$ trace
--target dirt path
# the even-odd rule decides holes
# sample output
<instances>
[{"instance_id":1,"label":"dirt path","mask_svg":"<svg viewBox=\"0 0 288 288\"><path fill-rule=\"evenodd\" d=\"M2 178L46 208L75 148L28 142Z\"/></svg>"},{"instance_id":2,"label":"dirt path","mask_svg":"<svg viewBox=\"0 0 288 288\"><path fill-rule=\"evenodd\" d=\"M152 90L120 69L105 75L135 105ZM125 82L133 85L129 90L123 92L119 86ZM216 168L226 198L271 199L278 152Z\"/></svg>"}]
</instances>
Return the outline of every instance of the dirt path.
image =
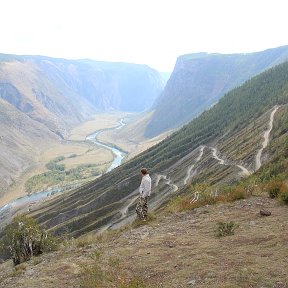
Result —
<instances>
[{"instance_id":1,"label":"dirt path","mask_svg":"<svg viewBox=\"0 0 288 288\"><path fill-rule=\"evenodd\" d=\"M173 192L176 192L179 188L178 186L173 183L171 183L171 179L166 177L168 176L167 175L159 174L157 174L155 183L155 187L157 187L159 185L159 181L162 179L163 179L167 182L165 183L170 186L171 188L172 186Z\"/></svg>"},{"instance_id":2,"label":"dirt path","mask_svg":"<svg viewBox=\"0 0 288 288\"><path fill-rule=\"evenodd\" d=\"M156 188L159 184L159 182L162 178L163 179L167 180L167 176L166 175L158 174L157 173L155 182L155 186Z\"/></svg>"},{"instance_id":3,"label":"dirt path","mask_svg":"<svg viewBox=\"0 0 288 288\"><path fill-rule=\"evenodd\" d=\"M264 142L263 140L262 146L259 150L256 156L255 163L255 171L256 171L260 168L262 164L261 162L261 158L263 151L267 146L269 142L269 137L273 127L274 116L279 107L280 106L275 106L273 110L270 115L269 127L268 128L264 133L263 138L264 136Z\"/></svg>"},{"instance_id":4,"label":"dirt path","mask_svg":"<svg viewBox=\"0 0 288 288\"><path fill-rule=\"evenodd\" d=\"M217 154L217 149L213 147L210 147L212 151L213 158L217 160L217 162L218 160L220 165L231 165L229 164L225 161L225 160L218 157ZM240 170L241 168L241 174L245 176L247 176L251 175L251 173L248 169L241 165L238 164L234 165L239 168Z\"/></svg>"},{"instance_id":5,"label":"dirt path","mask_svg":"<svg viewBox=\"0 0 288 288\"><path fill-rule=\"evenodd\" d=\"M138 195L134 197L131 199L132 200L128 202L128 205L124 206L120 211L121 215L122 213L122 218L127 216L129 207L131 207L135 202L138 198L139 197Z\"/></svg>"},{"instance_id":6,"label":"dirt path","mask_svg":"<svg viewBox=\"0 0 288 288\"><path fill-rule=\"evenodd\" d=\"M238 168L242 170L242 174L245 176L247 176L251 175L251 172L246 168L240 165L236 165Z\"/></svg>"},{"instance_id":7,"label":"dirt path","mask_svg":"<svg viewBox=\"0 0 288 288\"><path fill-rule=\"evenodd\" d=\"M219 160L219 164L222 165L228 165L224 163L226 162L225 161L217 156L217 149L213 147L210 147L212 151L213 158L217 160L218 162Z\"/></svg>"},{"instance_id":8,"label":"dirt path","mask_svg":"<svg viewBox=\"0 0 288 288\"><path fill-rule=\"evenodd\" d=\"M195 161L195 163L190 166L187 171L187 175L184 180L184 185L186 185L191 176L192 169L195 167L196 163L200 161L203 155L204 149L206 147L202 146L200 148L200 152L198 156Z\"/></svg>"},{"instance_id":9,"label":"dirt path","mask_svg":"<svg viewBox=\"0 0 288 288\"><path fill-rule=\"evenodd\" d=\"M106 225L100 228L100 229L96 232L100 234L103 232L108 230L113 227L120 227L129 223L130 223L130 220L134 217L133 215L131 219L131 216L127 217L129 208L133 205L138 198L139 197L138 194L138 189L137 189L128 196L130 197L133 195L137 194L137 195L130 199L131 198L126 197L128 201L127 202L125 206L119 211L121 215L122 216L118 219L113 221L111 221Z\"/></svg>"}]
</instances>

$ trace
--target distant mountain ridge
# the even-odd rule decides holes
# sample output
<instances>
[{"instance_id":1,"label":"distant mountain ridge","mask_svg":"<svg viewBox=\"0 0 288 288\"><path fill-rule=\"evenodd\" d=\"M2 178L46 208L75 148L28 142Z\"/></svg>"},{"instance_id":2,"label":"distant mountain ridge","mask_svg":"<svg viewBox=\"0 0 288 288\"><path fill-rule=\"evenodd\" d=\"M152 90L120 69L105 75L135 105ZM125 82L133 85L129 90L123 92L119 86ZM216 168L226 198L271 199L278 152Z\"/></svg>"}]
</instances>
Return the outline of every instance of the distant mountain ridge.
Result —
<instances>
[{"instance_id":1,"label":"distant mountain ridge","mask_svg":"<svg viewBox=\"0 0 288 288\"><path fill-rule=\"evenodd\" d=\"M228 91L240 85L252 77L271 67L288 60L288 46L284 46L278 48L270 49L260 52L241 54L217 54L199 53L183 55L178 58L173 72L163 92L154 105L154 112L152 117L146 128L145 136L149 138L171 129L177 128L186 123L203 111L215 103Z\"/></svg>"},{"instance_id":2,"label":"distant mountain ridge","mask_svg":"<svg viewBox=\"0 0 288 288\"><path fill-rule=\"evenodd\" d=\"M43 146L43 139L48 143L67 136L70 128L90 118L94 113L115 110L134 112L143 111L149 109L156 98L162 90L164 84L160 74L155 70L145 65L105 62L90 60L73 60L59 59L42 56L24 56L0 54L0 109L1 113L0 134L4 139L0 144L0 186L1 184L0 195L22 172L26 168L31 164L36 154L33 148ZM3 157L9 154L10 161ZM8 146L4 143L15 143Z\"/></svg>"},{"instance_id":3,"label":"distant mountain ridge","mask_svg":"<svg viewBox=\"0 0 288 288\"><path fill-rule=\"evenodd\" d=\"M103 112L112 109L133 112L143 111L150 108L153 102L160 93L163 87L163 82L159 73L145 65L122 63L103 62L91 60L71 60L51 58L42 56L25 56L3 55L0 55L0 97L14 106L20 111L30 115L34 119L38 121L44 121L52 127L56 117L58 124L69 127L86 119L93 113L99 111Z\"/></svg>"}]
</instances>

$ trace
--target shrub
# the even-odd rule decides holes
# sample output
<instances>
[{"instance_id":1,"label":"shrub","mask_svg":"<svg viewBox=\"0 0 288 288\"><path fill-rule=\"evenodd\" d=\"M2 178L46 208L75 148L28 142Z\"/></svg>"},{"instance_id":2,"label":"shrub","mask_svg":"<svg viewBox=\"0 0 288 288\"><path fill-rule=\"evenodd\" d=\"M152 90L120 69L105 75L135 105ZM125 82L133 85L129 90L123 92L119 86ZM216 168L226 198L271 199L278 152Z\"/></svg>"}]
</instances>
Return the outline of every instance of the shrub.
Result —
<instances>
[{"instance_id":1,"label":"shrub","mask_svg":"<svg viewBox=\"0 0 288 288\"><path fill-rule=\"evenodd\" d=\"M34 219L25 215L21 215L14 218L10 224L5 227L4 234L5 235L2 240L2 247L7 250L6 253L12 258L14 265L17 265L24 262L30 260L31 256L36 256L43 253L43 252L50 251L56 248L57 244L57 239L44 232L40 227Z\"/></svg>"},{"instance_id":2,"label":"shrub","mask_svg":"<svg viewBox=\"0 0 288 288\"><path fill-rule=\"evenodd\" d=\"M246 191L244 187L235 187L232 191L228 192L226 197L227 202L232 202L244 199L248 197L249 196L247 191Z\"/></svg>"},{"instance_id":3,"label":"shrub","mask_svg":"<svg viewBox=\"0 0 288 288\"><path fill-rule=\"evenodd\" d=\"M52 171L60 171L58 172L63 171L61 172L65 171L65 165L63 164L58 164L54 162L50 162L46 164L46 168Z\"/></svg>"},{"instance_id":4,"label":"shrub","mask_svg":"<svg viewBox=\"0 0 288 288\"><path fill-rule=\"evenodd\" d=\"M227 236L234 235L235 231L235 229L239 226L232 221L228 222L218 222L217 225L215 232L216 236L218 237L222 237Z\"/></svg>"},{"instance_id":5,"label":"shrub","mask_svg":"<svg viewBox=\"0 0 288 288\"><path fill-rule=\"evenodd\" d=\"M52 160L48 163L46 164L46 168L52 171L63 171L61 172L65 171L65 165L63 164L57 164L57 163L62 161L66 159L65 158L64 156L61 156L57 157Z\"/></svg>"},{"instance_id":6,"label":"shrub","mask_svg":"<svg viewBox=\"0 0 288 288\"><path fill-rule=\"evenodd\" d=\"M76 158L77 156L77 154L72 154L67 157L69 158Z\"/></svg>"},{"instance_id":7,"label":"shrub","mask_svg":"<svg viewBox=\"0 0 288 288\"><path fill-rule=\"evenodd\" d=\"M11 275L13 277L17 277L23 274L27 267L27 264L26 263L22 263L18 265L14 268L14 270Z\"/></svg>"},{"instance_id":8,"label":"shrub","mask_svg":"<svg viewBox=\"0 0 288 288\"><path fill-rule=\"evenodd\" d=\"M283 183L282 181L278 181L274 180L270 182L267 186L268 193L271 198L277 198L279 195L283 187Z\"/></svg>"},{"instance_id":9,"label":"shrub","mask_svg":"<svg viewBox=\"0 0 288 288\"><path fill-rule=\"evenodd\" d=\"M281 193L280 197L283 202L287 205L288 205L288 191Z\"/></svg>"},{"instance_id":10,"label":"shrub","mask_svg":"<svg viewBox=\"0 0 288 288\"><path fill-rule=\"evenodd\" d=\"M65 158L64 156L59 156L57 157L52 160L50 161L52 162L56 162L54 163L59 162L60 162L66 159Z\"/></svg>"},{"instance_id":11,"label":"shrub","mask_svg":"<svg viewBox=\"0 0 288 288\"><path fill-rule=\"evenodd\" d=\"M144 288L146 287L142 279L140 279L137 277L128 275L128 273L123 269L123 265L118 258L109 258L107 263L103 263L100 258L100 255L97 254L95 258L93 256L93 264L90 266L83 266L81 276L81 287L86 288L118 287L119 288Z\"/></svg>"}]
</instances>

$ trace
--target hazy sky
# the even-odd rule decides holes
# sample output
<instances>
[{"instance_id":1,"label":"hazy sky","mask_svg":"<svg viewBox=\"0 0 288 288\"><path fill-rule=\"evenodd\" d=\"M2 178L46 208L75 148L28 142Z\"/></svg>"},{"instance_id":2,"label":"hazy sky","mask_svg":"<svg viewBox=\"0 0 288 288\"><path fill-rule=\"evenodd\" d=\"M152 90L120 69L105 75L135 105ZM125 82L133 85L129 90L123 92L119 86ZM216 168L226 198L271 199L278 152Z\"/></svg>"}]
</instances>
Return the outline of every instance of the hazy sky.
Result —
<instances>
[{"instance_id":1,"label":"hazy sky","mask_svg":"<svg viewBox=\"0 0 288 288\"><path fill-rule=\"evenodd\" d=\"M137 63L144 63L161 71L171 71L178 55L202 51L227 53L257 51L288 44L288 32L287 1L283 0L169 0L44 0L0 0L1 7L0 26L0 53L25 54L34 54L68 58L90 58L100 60L132 62Z\"/></svg>"}]
</instances>

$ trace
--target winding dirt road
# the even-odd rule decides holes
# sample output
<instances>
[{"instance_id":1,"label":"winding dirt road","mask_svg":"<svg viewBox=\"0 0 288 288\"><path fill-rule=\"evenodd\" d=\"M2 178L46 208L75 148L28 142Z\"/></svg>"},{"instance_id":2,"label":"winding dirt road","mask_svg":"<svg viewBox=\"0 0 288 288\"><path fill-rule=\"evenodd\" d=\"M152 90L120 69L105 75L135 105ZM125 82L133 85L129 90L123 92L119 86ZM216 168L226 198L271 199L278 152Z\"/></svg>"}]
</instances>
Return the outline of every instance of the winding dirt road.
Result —
<instances>
[{"instance_id":1,"label":"winding dirt road","mask_svg":"<svg viewBox=\"0 0 288 288\"><path fill-rule=\"evenodd\" d=\"M217 160L218 160L220 165L229 165L225 160L218 157L217 154L217 149L213 147L210 147L212 151L213 158ZM251 175L251 173L248 169L241 165L237 164L234 166L238 167L241 171L241 174L245 176L247 176Z\"/></svg>"},{"instance_id":2,"label":"winding dirt road","mask_svg":"<svg viewBox=\"0 0 288 288\"><path fill-rule=\"evenodd\" d=\"M261 166L261 158L263 151L267 146L269 142L269 137L273 127L274 116L280 106L276 106L273 110L270 115L269 128L263 133L264 140L261 147L258 152L256 156L255 162L256 170L258 170ZM120 210L121 216L116 222L111 222L107 225L101 228L98 232L102 232L121 222L126 218L125 222L129 222L129 219L127 218L129 208L134 204L138 197L138 195L130 199L124 207ZM199 154L194 163L188 167L187 174L184 180L184 185L186 185L191 177L191 173L197 162L199 162L202 158L205 146L200 146ZM166 184L170 186L175 193L179 188L179 187L173 183L171 183L171 179L166 177L168 175L158 174L157 173L154 187L158 186L161 179L164 179ZM231 165L217 155L217 149L214 147L209 147L212 152L212 157L219 162L220 165ZM248 169L241 165L237 164L233 164L241 170L241 175L248 176L252 173ZM193 200L192 198L191 203L196 202L199 198L199 192L195 192ZM133 216L129 216L130 218Z\"/></svg>"},{"instance_id":3,"label":"winding dirt road","mask_svg":"<svg viewBox=\"0 0 288 288\"><path fill-rule=\"evenodd\" d=\"M129 207L131 207L138 198L139 197L138 195L134 197L130 200L132 201L127 202L129 203L121 209L120 212L122 215L121 219L122 218L126 216L127 216Z\"/></svg>"},{"instance_id":4,"label":"winding dirt road","mask_svg":"<svg viewBox=\"0 0 288 288\"><path fill-rule=\"evenodd\" d=\"M262 164L261 162L261 158L263 151L267 146L269 142L269 137L273 127L274 116L279 107L280 106L275 106L275 107L272 111L270 115L270 119L268 128L264 133L263 138L264 136L264 142L263 140L262 146L259 150L256 156L255 163L255 171L256 171L260 168Z\"/></svg>"},{"instance_id":5,"label":"winding dirt road","mask_svg":"<svg viewBox=\"0 0 288 288\"><path fill-rule=\"evenodd\" d=\"M203 155L203 152L205 147L203 146L200 147L200 152L198 156L195 161L195 163L190 166L187 171L187 175L184 180L184 185L186 185L191 176L192 169L195 167L196 163L200 161Z\"/></svg>"},{"instance_id":6,"label":"winding dirt road","mask_svg":"<svg viewBox=\"0 0 288 288\"><path fill-rule=\"evenodd\" d=\"M155 182L155 186L156 188L159 184L159 182L162 178L163 179L167 182L165 183L170 186L171 188L172 186L173 192L176 192L179 188L178 186L172 183L171 184L171 179L166 177L168 176L167 175L159 174L157 174L157 177Z\"/></svg>"},{"instance_id":7,"label":"winding dirt road","mask_svg":"<svg viewBox=\"0 0 288 288\"><path fill-rule=\"evenodd\" d=\"M217 149L213 147L210 147L212 151L213 158L217 160L218 162L219 160L219 164L222 165L228 165L224 163L226 162L225 161L217 156Z\"/></svg>"}]
</instances>

